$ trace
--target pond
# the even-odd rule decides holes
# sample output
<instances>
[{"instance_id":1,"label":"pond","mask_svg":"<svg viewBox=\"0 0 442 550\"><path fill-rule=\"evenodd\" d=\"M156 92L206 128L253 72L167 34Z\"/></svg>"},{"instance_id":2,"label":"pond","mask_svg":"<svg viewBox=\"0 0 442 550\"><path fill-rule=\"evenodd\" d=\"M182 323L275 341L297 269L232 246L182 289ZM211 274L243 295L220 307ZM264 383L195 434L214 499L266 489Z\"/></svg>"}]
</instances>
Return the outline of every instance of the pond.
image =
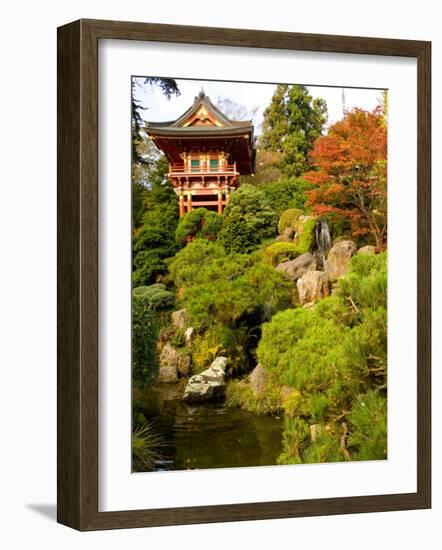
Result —
<instances>
[{"instance_id":1,"label":"pond","mask_svg":"<svg viewBox=\"0 0 442 550\"><path fill-rule=\"evenodd\" d=\"M223 402L190 405L182 401L183 386L179 384L163 384L144 389L142 397L137 403L137 411L142 413L148 421L153 422L153 428L162 438L165 444L161 449L162 459L157 462L155 470L176 470L275 465L282 448L283 419L278 417L256 415L237 408L227 408Z\"/></svg>"}]
</instances>

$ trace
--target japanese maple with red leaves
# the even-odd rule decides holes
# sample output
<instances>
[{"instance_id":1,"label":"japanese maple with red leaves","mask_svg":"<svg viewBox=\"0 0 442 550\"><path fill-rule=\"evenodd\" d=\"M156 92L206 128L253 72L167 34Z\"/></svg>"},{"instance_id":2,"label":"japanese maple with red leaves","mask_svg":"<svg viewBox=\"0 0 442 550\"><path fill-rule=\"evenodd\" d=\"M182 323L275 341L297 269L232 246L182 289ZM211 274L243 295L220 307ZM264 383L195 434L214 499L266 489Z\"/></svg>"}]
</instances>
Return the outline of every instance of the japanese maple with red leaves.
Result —
<instances>
[{"instance_id":1,"label":"japanese maple with red leaves","mask_svg":"<svg viewBox=\"0 0 442 550\"><path fill-rule=\"evenodd\" d=\"M308 193L308 204L316 215L323 216L346 223L349 227L353 236L372 243L380 250L386 249L387 233L387 128L385 115L382 108L378 107L372 113L361 109L355 109L347 112L342 120L332 125L326 134L317 140L310 156L314 169L306 174L308 181L314 185Z\"/></svg>"}]
</instances>

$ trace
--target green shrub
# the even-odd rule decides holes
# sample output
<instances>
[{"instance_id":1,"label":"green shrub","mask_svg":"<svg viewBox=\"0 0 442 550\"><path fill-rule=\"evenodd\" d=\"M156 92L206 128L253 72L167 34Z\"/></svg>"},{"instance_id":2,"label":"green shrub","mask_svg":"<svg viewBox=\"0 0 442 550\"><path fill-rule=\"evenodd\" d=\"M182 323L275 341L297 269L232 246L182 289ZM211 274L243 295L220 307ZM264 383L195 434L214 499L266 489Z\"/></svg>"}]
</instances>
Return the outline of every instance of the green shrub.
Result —
<instances>
[{"instance_id":1,"label":"green shrub","mask_svg":"<svg viewBox=\"0 0 442 550\"><path fill-rule=\"evenodd\" d=\"M158 372L158 360L156 344L159 330L155 315L150 309L146 300L139 296L133 296L132 303L132 379L135 386L143 386L151 383L156 379Z\"/></svg>"},{"instance_id":2,"label":"green shrub","mask_svg":"<svg viewBox=\"0 0 442 550\"><path fill-rule=\"evenodd\" d=\"M175 283L178 287L189 286L196 283L201 277L201 273L207 265L211 264L213 260L225 257L225 252L222 246L216 243L203 239L195 239L176 254L175 257L168 262L168 266L170 274Z\"/></svg>"},{"instance_id":3,"label":"green shrub","mask_svg":"<svg viewBox=\"0 0 442 550\"><path fill-rule=\"evenodd\" d=\"M279 219L278 226L278 231L280 235L283 234L284 230L289 227L295 229L296 223L301 215L303 214L303 211L297 208L290 208L283 211Z\"/></svg>"},{"instance_id":4,"label":"green shrub","mask_svg":"<svg viewBox=\"0 0 442 550\"><path fill-rule=\"evenodd\" d=\"M173 293L166 290L166 286L163 284L158 283L148 286L144 286L133 288L133 296L141 299L145 301L149 309L155 311L166 310L174 306L175 302L175 297Z\"/></svg>"},{"instance_id":5,"label":"green shrub","mask_svg":"<svg viewBox=\"0 0 442 550\"><path fill-rule=\"evenodd\" d=\"M386 397L378 392L370 391L364 395L360 395L353 404L352 409L349 415L349 420L351 424L351 433L349 437L349 443L350 453L354 448L354 454L353 458L357 460L364 460L383 459L387 458L387 401Z\"/></svg>"},{"instance_id":6,"label":"green shrub","mask_svg":"<svg viewBox=\"0 0 442 550\"><path fill-rule=\"evenodd\" d=\"M278 458L278 464L297 464L302 463L302 452L309 445L310 430L308 422L301 418L297 417L291 418L286 416L285 421L285 428L283 434L283 451Z\"/></svg>"},{"instance_id":7,"label":"green shrub","mask_svg":"<svg viewBox=\"0 0 442 550\"><path fill-rule=\"evenodd\" d=\"M271 265L275 266L282 262L294 259L299 255L298 248L294 243L280 242L275 242L269 246L264 250L264 254Z\"/></svg>"},{"instance_id":8,"label":"green shrub","mask_svg":"<svg viewBox=\"0 0 442 550\"><path fill-rule=\"evenodd\" d=\"M261 261L259 255L246 255L232 254L206 263L201 269L193 285L185 289L182 300L190 315L193 326L200 328L206 327L215 323L227 324L232 326L248 316L254 316L258 324L262 319L269 318L275 311L289 304L290 300L289 283L285 281L283 275L267 264Z\"/></svg>"},{"instance_id":9,"label":"green shrub","mask_svg":"<svg viewBox=\"0 0 442 550\"><path fill-rule=\"evenodd\" d=\"M204 238L210 240L216 240L218 234L221 228L222 221L222 217L216 213L203 208L198 208L187 213L179 220L176 232L176 241L182 246L196 238Z\"/></svg>"},{"instance_id":10,"label":"green shrub","mask_svg":"<svg viewBox=\"0 0 442 550\"><path fill-rule=\"evenodd\" d=\"M233 193L224 212L223 217L222 227L218 237L219 242L223 245L227 252L249 253L258 247L262 240L276 236L277 216L270 206L263 192L258 188L251 185L245 184Z\"/></svg>"}]
</instances>

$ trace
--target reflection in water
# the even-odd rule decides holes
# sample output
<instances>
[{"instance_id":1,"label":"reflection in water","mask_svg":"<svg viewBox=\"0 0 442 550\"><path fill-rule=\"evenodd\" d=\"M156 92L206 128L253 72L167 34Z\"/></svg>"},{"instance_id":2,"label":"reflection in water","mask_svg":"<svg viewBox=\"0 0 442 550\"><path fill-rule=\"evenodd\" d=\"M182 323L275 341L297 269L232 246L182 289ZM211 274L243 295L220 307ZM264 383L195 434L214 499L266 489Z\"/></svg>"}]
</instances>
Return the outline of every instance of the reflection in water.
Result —
<instances>
[{"instance_id":1,"label":"reflection in water","mask_svg":"<svg viewBox=\"0 0 442 550\"><path fill-rule=\"evenodd\" d=\"M163 458L157 465L157 470L173 470L272 465L276 465L276 460L281 451L281 444L283 421L279 417L259 416L234 408L227 408L222 402L206 404L190 405L181 400L182 386L178 384L173 384L144 389L141 400L137 400L137 412L142 413L147 420L153 421L156 432L161 435L166 444L161 450Z\"/></svg>"}]
</instances>

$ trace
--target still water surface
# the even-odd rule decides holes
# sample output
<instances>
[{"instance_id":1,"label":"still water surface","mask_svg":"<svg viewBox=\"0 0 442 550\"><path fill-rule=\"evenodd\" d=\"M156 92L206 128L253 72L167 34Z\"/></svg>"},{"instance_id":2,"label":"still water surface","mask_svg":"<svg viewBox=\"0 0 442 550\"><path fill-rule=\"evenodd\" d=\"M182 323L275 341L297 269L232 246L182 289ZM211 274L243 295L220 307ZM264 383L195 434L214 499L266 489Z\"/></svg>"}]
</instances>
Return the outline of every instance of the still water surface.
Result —
<instances>
[{"instance_id":1,"label":"still water surface","mask_svg":"<svg viewBox=\"0 0 442 550\"><path fill-rule=\"evenodd\" d=\"M275 417L260 416L235 408L227 408L223 402L193 405L185 403L181 399L183 388L178 384L164 384L144 390L141 406L138 410L153 424L155 431L161 435L166 445L160 449L164 458L157 465L157 470L175 470L274 465L282 447L283 419Z\"/></svg>"}]
</instances>

